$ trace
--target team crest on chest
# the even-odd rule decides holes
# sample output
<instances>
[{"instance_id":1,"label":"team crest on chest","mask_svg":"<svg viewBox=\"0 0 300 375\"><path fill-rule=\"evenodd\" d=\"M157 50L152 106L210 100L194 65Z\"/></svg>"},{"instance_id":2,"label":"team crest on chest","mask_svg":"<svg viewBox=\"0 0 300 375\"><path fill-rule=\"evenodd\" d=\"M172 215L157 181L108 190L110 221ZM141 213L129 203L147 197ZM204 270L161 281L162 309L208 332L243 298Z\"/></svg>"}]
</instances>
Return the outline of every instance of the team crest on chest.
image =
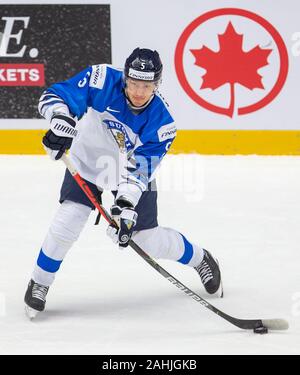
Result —
<instances>
[{"instance_id":1,"label":"team crest on chest","mask_svg":"<svg viewBox=\"0 0 300 375\"><path fill-rule=\"evenodd\" d=\"M134 148L134 144L131 141L126 130L124 125L116 121L110 120L104 120L104 122L107 126L108 128L111 132L120 150L120 152L125 153L129 151Z\"/></svg>"}]
</instances>

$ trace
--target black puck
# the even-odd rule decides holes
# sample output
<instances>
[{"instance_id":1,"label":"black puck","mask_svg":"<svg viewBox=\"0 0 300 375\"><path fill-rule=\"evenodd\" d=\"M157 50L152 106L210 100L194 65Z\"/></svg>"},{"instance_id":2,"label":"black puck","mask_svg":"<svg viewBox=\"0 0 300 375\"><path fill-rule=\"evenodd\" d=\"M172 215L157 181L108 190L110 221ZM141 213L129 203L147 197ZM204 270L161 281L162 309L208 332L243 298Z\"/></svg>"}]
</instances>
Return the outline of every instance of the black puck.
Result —
<instances>
[{"instance_id":1,"label":"black puck","mask_svg":"<svg viewBox=\"0 0 300 375\"><path fill-rule=\"evenodd\" d=\"M268 328L264 326L260 326L258 327L257 327L253 329L254 333L259 334L267 334L268 332Z\"/></svg>"}]
</instances>

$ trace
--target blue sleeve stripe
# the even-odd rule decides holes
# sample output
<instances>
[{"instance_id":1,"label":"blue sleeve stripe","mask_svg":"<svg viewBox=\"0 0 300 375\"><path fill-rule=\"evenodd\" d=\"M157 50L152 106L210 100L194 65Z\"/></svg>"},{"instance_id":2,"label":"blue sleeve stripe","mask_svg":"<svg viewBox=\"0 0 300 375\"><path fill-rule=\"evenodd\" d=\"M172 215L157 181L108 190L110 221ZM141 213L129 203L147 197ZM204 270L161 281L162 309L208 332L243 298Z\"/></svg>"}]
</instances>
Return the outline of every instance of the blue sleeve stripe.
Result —
<instances>
[{"instance_id":1,"label":"blue sleeve stripe","mask_svg":"<svg viewBox=\"0 0 300 375\"><path fill-rule=\"evenodd\" d=\"M53 94L45 94L41 97L40 101L43 101L48 100L53 98L60 99L57 95Z\"/></svg>"},{"instance_id":2,"label":"blue sleeve stripe","mask_svg":"<svg viewBox=\"0 0 300 375\"><path fill-rule=\"evenodd\" d=\"M182 238L183 238L185 250L183 256L177 261L183 264L188 264L192 258L193 256L193 247L191 243L187 241L187 240L181 233Z\"/></svg>"},{"instance_id":3,"label":"blue sleeve stripe","mask_svg":"<svg viewBox=\"0 0 300 375\"><path fill-rule=\"evenodd\" d=\"M53 273L57 272L61 265L62 261L58 261L51 258L44 254L43 250L41 249L39 256L37 260L37 265L44 270L48 272Z\"/></svg>"}]
</instances>

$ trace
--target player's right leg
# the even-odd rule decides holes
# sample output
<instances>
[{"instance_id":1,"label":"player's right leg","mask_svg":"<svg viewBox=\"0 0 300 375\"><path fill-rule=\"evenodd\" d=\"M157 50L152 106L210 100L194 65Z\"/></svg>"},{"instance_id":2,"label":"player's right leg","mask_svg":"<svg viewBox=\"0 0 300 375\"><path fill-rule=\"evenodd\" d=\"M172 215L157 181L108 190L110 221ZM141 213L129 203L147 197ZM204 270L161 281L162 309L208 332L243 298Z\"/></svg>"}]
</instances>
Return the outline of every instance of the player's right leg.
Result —
<instances>
[{"instance_id":1,"label":"player's right leg","mask_svg":"<svg viewBox=\"0 0 300 375\"><path fill-rule=\"evenodd\" d=\"M24 297L26 313L32 319L38 312L44 310L49 286L53 283L55 276L61 265L67 253L78 238L83 228L87 221L93 205L88 201L86 197L74 180L71 175L67 172L62 187L60 201L62 203L52 221L49 229L40 251L30 280ZM97 187L89 182L89 187L93 189L95 194L97 193Z\"/></svg>"},{"instance_id":2,"label":"player's right leg","mask_svg":"<svg viewBox=\"0 0 300 375\"><path fill-rule=\"evenodd\" d=\"M67 253L71 248L73 244L78 238L88 218L91 211L90 207L74 202L66 200L62 203L52 221L49 229L40 251L24 298L28 315L30 314L30 309L36 310L31 312L34 316L35 311L43 311L45 307L46 297L49 287L53 283L56 274L60 267Z\"/></svg>"}]
</instances>

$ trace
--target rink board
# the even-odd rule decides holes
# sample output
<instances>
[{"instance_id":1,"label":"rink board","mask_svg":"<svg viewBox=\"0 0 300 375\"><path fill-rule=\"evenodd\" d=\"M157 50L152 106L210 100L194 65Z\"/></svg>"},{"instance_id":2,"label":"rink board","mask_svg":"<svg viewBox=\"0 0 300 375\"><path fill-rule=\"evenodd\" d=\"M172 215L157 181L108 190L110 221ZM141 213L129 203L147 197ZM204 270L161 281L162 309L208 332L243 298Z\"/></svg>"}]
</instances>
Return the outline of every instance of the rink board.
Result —
<instances>
[{"instance_id":1,"label":"rink board","mask_svg":"<svg viewBox=\"0 0 300 375\"><path fill-rule=\"evenodd\" d=\"M185 153L196 153L210 155L218 154L223 155L236 155L234 154L249 155L253 154L260 155L300 155L300 131L294 130L287 131L273 130L178 130L178 135L169 152L174 154ZM45 153L41 143L42 137L46 130L34 130L0 130L0 154L34 154L36 155Z\"/></svg>"},{"instance_id":2,"label":"rink board","mask_svg":"<svg viewBox=\"0 0 300 375\"><path fill-rule=\"evenodd\" d=\"M300 41L299 22L300 3L293 0L287 0L283 3L269 0L261 1L235 2L229 5L227 0L204 0L200 2L174 0L143 2L143 15L151 15L154 9L160 9L155 15L155 27L145 27L145 18L141 16L141 3L137 0L109 0L102 4L84 4L79 0L74 0L69 4L29 4L24 0L19 0L12 4L0 0L0 88L0 154L42 154L41 136L49 124L41 119L37 110L38 101L42 91L52 84L67 79L88 66L106 63L122 68L129 53L138 46L157 50L160 54L164 68L162 86L158 89L167 102L178 129L178 136L170 151L172 153L192 153L226 155L240 154L273 155L300 155L299 88L300 64ZM231 58L225 58L223 52L227 46L231 46ZM170 20L166 37L166 19ZM136 22L126 22L132 18ZM42 13L44 22L40 23ZM250 59L253 52L255 60Z\"/></svg>"}]
</instances>

